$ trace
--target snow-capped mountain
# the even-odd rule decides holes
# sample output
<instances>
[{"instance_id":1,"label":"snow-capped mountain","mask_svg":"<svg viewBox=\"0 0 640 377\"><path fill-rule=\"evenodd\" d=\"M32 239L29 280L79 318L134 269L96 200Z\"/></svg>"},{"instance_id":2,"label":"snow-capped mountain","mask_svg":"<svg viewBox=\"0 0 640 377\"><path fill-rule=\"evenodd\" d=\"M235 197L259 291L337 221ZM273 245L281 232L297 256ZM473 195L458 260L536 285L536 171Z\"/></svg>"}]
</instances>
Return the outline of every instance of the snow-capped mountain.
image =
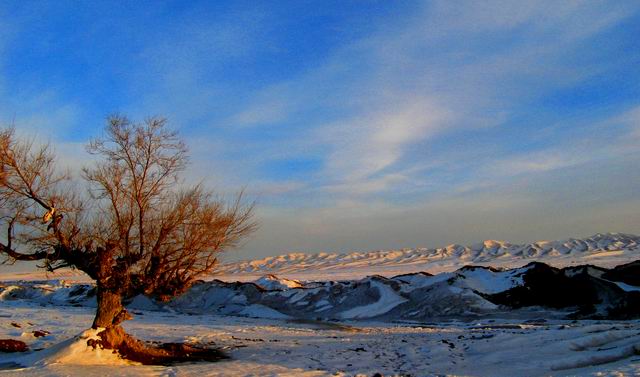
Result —
<instances>
[{"instance_id":1,"label":"snow-capped mountain","mask_svg":"<svg viewBox=\"0 0 640 377\"><path fill-rule=\"evenodd\" d=\"M218 273L225 279L242 279L242 274L255 277L269 273L299 279L312 279L316 276L329 277L336 279L361 277L375 273L386 276L417 271L427 271L431 273L451 272L465 265L477 265L501 267L515 267L531 261L542 261L556 266L563 267L587 263L605 267L611 267L640 258L640 236L618 233L595 234L588 238L557 241L541 241L525 244L514 244L503 241L489 240L468 246L453 244L445 247L432 249L422 248L382 251L338 253L320 253L314 254L294 253L255 260L230 263L220 266Z\"/></svg>"}]
</instances>

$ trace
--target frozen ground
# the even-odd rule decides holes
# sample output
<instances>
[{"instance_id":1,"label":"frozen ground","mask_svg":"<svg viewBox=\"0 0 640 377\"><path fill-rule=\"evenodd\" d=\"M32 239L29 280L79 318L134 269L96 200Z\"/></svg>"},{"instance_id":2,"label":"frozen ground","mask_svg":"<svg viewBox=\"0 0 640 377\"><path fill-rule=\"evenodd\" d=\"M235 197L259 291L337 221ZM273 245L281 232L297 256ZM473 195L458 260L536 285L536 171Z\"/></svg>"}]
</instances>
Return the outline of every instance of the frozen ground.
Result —
<instances>
[{"instance_id":1,"label":"frozen ground","mask_svg":"<svg viewBox=\"0 0 640 377\"><path fill-rule=\"evenodd\" d=\"M63 353L39 355L38 351L29 355L0 354L1 376L63 376L72 375L95 376L119 375L132 376L268 376L351 376L359 374L370 376L377 372L387 375L431 376L436 375L481 376L640 376L640 356L636 355L640 342L640 321L521 321L493 319L431 323L395 323L355 322L337 323L259 319L209 315L181 315L163 312L138 311L135 320L126 323L127 330L140 338L162 341L192 341L215 344L228 352L232 360L215 363L186 364L164 367L114 364L103 356L98 359L85 349L67 347ZM19 338L30 344L33 349L49 347L83 332L91 323L93 316L92 308L39 306L23 301L6 303L0 309L0 338ZM32 330L49 330L51 335L34 339ZM17 368L22 358L28 358L29 368ZM94 364L102 359L104 365Z\"/></svg>"}]
</instances>

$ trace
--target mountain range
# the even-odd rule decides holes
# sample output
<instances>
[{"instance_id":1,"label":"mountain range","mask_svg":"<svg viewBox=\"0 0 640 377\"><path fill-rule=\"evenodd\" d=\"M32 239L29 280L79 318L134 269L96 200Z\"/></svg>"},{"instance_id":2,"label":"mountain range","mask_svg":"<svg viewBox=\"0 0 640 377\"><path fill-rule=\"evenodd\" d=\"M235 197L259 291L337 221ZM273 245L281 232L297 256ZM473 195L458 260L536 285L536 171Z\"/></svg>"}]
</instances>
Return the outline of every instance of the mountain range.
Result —
<instances>
[{"instance_id":1,"label":"mountain range","mask_svg":"<svg viewBox=\"0 0 640 377\"><path fill-rule=\"evenodd\" d=\"M585 264L592 264L609 268L640 258L640 236L620 233L601 233L582 239L570 239L559 241L540 241L524 244L514 244L504 241L488 240L467 246L454 244L439 248L419 248L395 250L341 253L318 253L314 254L296 253L224 264L219 267L216 274L221 280L240 280L251 281L265 274L273 274L283 277L305 280L340 279L352 279L374 274L389 276L418 271L425 271L433 274L454 271L466 265L488 266L510 268L517 267L532 261L544 262L557 267L564 267Z\"/></svg>"}]
</instances>

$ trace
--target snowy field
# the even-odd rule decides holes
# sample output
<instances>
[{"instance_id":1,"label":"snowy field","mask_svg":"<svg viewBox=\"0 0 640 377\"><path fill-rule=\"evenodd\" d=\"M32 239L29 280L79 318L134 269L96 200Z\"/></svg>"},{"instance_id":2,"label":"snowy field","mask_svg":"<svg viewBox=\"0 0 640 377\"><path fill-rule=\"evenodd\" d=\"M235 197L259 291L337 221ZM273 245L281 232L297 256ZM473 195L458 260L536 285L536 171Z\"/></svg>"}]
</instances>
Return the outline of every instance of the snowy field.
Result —
<instances>
[{"instance_id":1,"label":"snowy field","mask_svg":"<svg viewBox=\"0 0 640 377\"><path fill-rule=\"evenodd\" d=\"M618 318L636 317L640 302L639 263L628 263L640 259L640 237L610 233L585 239L518 245L485 241L482 246L327 255L297 255L223 265L227 279L198 283L183 295L168 303L158 303L139 295L126 304L136 318L123 324L127 331L139 338L152 341L201 343L222 348L231 358L223 362L154 366L132 365L107 352L95 352L86 346L95 308L95 288L82 276L71 271L46 277L53 280L34 281L44 275L0 275L0 339L18 339L27 343L32 351L25 354L0 354L0 376L372 376L377 373L390 376L640 376L640 320L612 320ZM499 266L504 269L461 267L467 264ZM558 268L587 263L611 269L590 266ZM39 329L50 333L39 338L33 334ZM532 261L543 261L553 266L537 264Z\"/></svg>"},{"instance_id":2,"label":"snowy field","mask_svg":"<svg viewBox=\"0 0 640 377\"><path fill-rule=\"evenodd\" d=\"M18 356L14 354L0 354L0 362L4 367L0 372L0 376L66 376L70 375L99 376L116 375L123 376L349 376L374 374L424 376L440 375L473 376L640 376L640 356L635 354L640 343L640 321L572 321L554 320L524 321L493 319L431 323L321 322L259 319L209 315L180 315L162 312L138 311L135 320L124 324L128 331L141 338L166 342L185 341L212 343L225 349L232 358L228 361L177 365L167 367L114 364L108 356L100 359L88 354L86 347L66 348L58 354ZM20 338L36 349L49 347L83 332L91 323L93 316L92 308L56 307L42 307L23 302L14 302L0 307L0 338ZM13 369L21 357L29 358L30 368ZM33 330L46 330L52 332L47 337L33 338ZM101 360L107 365L88 365Z\"/></svg>"}]
</instances>

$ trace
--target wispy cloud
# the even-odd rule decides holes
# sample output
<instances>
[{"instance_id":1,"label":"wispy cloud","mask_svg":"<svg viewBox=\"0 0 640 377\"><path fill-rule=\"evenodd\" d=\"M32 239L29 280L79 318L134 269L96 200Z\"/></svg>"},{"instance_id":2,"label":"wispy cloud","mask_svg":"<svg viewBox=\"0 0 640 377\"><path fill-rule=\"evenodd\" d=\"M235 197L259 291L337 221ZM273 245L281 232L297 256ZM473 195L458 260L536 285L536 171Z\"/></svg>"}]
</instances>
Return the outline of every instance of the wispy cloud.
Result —
<instances>
[{"instance_id":1,"label":"wispy cloud","mask_svg":"<svg viewBox=\"0 0 640 377\"><path fill-rule=\"evenodd\" d=\"M629 135L629 139L636 141L640 138L640 105L625 112L620 116L615 119L616 122L621 124L625 126L628 130ZM636 147L638 147L638 144L632 144Z\"/></svg>"},{"instance_id":2,"label":"wispy cloud","mask_svg":"<svg viewBox=\"0 0 640 377\"><path fill-rule=\"evenodd\" d=\"M376 174L390 167L402 157L406 150L407 145L424 140L441 132L452 119L453 115L446 107L438 105L436 101L428 99L410 99L405 103L391 104L376 112L361 114L357 118L338 123L322 130L326 134L325 138L331 146L332 150L328 158L327 168L329 176L336 174L338 180L350 182L356 184L371 178Z\"/></svg>"},{"instance_id":3,"label":"wispy cloud","mask_svg":"<svg viewBox=\"0 0 640 377\"><path fill-rule=\"evenodd\" d=\"M406 158L418 144L429 149L439 136L460 130L495 126L508 123L523 101L531 101L551 90L572 85L597 73L603 67L586 65L577 68L573 63L581 42L618 23L630 14L628 5L606 6L571 3L556 4L532 3L522 6L507 2L485 3L470 2L464 6L453 6L446 2L430 3L401 22L382 25L378 33L340 48L321 65L307 74L290 80L255 98L249 109L238 114L238 123L305 122L297 114L307 114L320 102L339 116L329 124L310 120L309 140L324 146L327 161L321 174L325 177L327 190L354 194L383 192L406 182L401 173L417 161ZM514 171L542 171L580 163L578 159L547 155L544 151L534 152L541 155L535 160L504 162L501 172L512 175ZM494 49L505 33L511 33L514 38L508 43ZM343 73L359 71L347 79L348 85L341 81ZM500 140L498 130L494 139Z\"/></svg>"}]
</instances>

